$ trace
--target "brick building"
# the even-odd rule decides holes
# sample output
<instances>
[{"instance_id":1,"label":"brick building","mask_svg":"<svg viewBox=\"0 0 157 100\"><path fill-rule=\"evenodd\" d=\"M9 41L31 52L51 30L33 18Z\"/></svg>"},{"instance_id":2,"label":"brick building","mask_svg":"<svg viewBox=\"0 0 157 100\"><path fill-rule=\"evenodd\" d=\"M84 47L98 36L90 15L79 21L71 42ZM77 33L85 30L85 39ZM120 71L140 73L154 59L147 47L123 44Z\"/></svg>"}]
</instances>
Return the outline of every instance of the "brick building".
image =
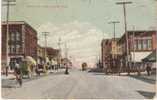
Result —
<instances>
[{"instance_id":1,"label":"brick building","mask_svg":"<svg viewBox=\"0 0 157 100\"><path fill-rule=\"evenodd\" d=\"M102 59L103 67L106 68L112 72L116 72L120 71L127 72L128 70L132 70L133 67L128 67L128 64L131 65L134 63L135 65L138 64L142 64L142 60L154 51L156 50L157 44L157 35L156 31L140 31L136 30L138 31L128 31L128 38L129 56L126 55L126 49L127 51L126 45L126 41L125 34L120 38L115 40L115 41L112 39L106 39L102 40L101 46L102 48ZM128 58L129 62L127 65L126 61L126 58Z\"/></svg>"},{"instance_id":2,"label":"brick building","mask_svg":"<svg viewBox=\"0 0 157 100\"><path fill-rule=\"evenodd\" d=\"M108 66L106 65L110 65L109 61L111 60L111 39L103 39L101 43L101 47L102 59L102 63L104 68Z\"/></svg>"},{"instance_id":3,"label":"brick building","mask_svg":"<svg viewBox=\"0 0 157 100\"><path fill-rule=\"evenodd\" d=\"M129 57L128 57L130 62L134 62L133 61L137 62L141 62L141 60L147 56L151 53L152 53L152 51L156 49L157 45L157 38L156 31L128 31L128 37ZM120 48L120 50L122 54L121 53L121 58L126 59L126 49L125 34L120 38L120 41L119 39L118 44Z\"/></svg>"},{"instance_id":4,"label":"brick building","mask_svg":"<svg viewBox=\"0 0 157 100\"><path fill-rule=\"evenodd\" d=\"M115 61L117 60L117 56L121 53L118 52L118 47L117 43L119 39L120 38L116 38L114 39L106 39L102 40L101 47L102 51L101 49L102 53L102 63L104 68L108 68L112 69L116 64Z\"/></svg>"},{"instance_id":5,"label":"brick building","mask_svg":"<svg viewBox=\"0 0 157 100\"><path fill-rule=\"evenodd\" d=\"M49 59L55 59L59 57L59 51L60 50L56 49L49 47L48 47L46 48L47 54Z\"/></svg>"},{"instance_id":6,"label":"brick building","mask_svg":"<svg viewBox=\"0 0 157 100\"><path fill-rule=\"evenodd\" d=\"M9 31L8 48L9 46L8 51L9 60L8 62L16 60L20 61L18 60L20 60L25 56L30 56L34 58L35 60L37 57L37 34L36 30L31 27L30 25L23 21L10 21L9 24ZM6 33L7 27L6 22L2 22L2 58L1 56L2 60L2 63L6 63Z\"/></svg>"},{"instance_id":7,"label":"brick building","mask_svg":"<svg viewBox=\"0 0 157 100\"><path fill-rule=\"evenodd\" d=\"M37 47L37 60L38 64L44 64L45 60L45 58L46 57L44 56L47 56L47 52L46 51L46 55L45 55L45 49L39 45Z\"/></svg>"}]
</instances>

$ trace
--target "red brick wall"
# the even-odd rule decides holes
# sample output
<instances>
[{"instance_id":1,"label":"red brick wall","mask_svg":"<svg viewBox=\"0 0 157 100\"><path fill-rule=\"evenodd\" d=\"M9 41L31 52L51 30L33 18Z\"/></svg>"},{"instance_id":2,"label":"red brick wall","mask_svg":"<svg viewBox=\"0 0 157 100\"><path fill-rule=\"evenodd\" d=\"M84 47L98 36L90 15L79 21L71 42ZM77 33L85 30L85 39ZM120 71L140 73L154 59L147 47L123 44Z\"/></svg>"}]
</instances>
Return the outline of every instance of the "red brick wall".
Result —
<instances>
[{"instance_id":1,"label":"red brick wall","mask_svg":"<svg viewBox=\"0 0 157 100\"><path fill-rule=\"evenodd\" d=\"M36 59L37 59L37 33L34 32L30 27L26 25L25 28L25 48L26 46L25 51L26 56L31 56Z\"/></svg>"},{"instance_id":2,"label":"red brick wall","mask_svg":"<svg viewBox=\"0 0 157 100\"><path fill-rule=\"evenodd\" d=\"M6 34L7 26L6 25L2 25L2 40L1 38L2 42L2 49L1 47L2 55L2 59L5 60L6 58ZM9 42L8 40L9 47L11 45L15 45L16 43L11 41L10 38L11 40L11 36L10 33L13 32L19 31L17 32L22 33L21 27L23 26L21 24L15 25L16 24L12 24L10 25L9 26ZM22 47L20 51L20 52L17 53L17 55L20 54L24 53L22 51ZM15 55L15 54L8 53L10 54L8 55ZM19 41L19 42L23 43L20 41ZM8 49L9 51L11 50L9 49Z\"/></svg>"},{"instance_id":3,"label":"red brick wall","mask_svg":"<svg viewBox=\"0 0 157 100\"><path fill-rule=\"evenodd\" d=\"M157 32L153 32L152 39L153 46L152 44L153 47L153 50L157 49Z\"/></svg>"},{"instance_id":4,"label":"red brick wall","mask_svg":"<svg viewBox=\"0 0 157 100\"><path fill-rule=\"evenodd\" d=\"M9 31L17 31L22 34L22 25L26 26L24 28L25 31L23 31L25 36L24 45L25 45L25 49L24 51L26 52L23 52L23 45L20 49L20 52L19 52L15 54L16 53L12 54L8 54L13 56L16 55L22 55L22 57L24 53L26 56L31 56L35 58L36 60L37 54L37 33L32 27L27 24L16 24L18 23L9 25ZM6 58L6 25L2 25L2 47L1 49L2 53L2 57L1 55L2 60L5 60ZM19 42L21 43L22 46L22 35ZM13 43L11 40L9 43L13 44Z\"/></svg>"},{"instance_id":5,"label":"red brick wall","mask_svg":"<svg viewBox=\"0 0 157 100\"><path fill-rule=\"evenodd\" d=\"M2 30L1 37L1 41L2 45L0 46L2 46L1 51L2 54L1 59L4 60L6 59L6 55L5 57L6 53L6 26L2 25Z\"/></svg>"}]
</instances>

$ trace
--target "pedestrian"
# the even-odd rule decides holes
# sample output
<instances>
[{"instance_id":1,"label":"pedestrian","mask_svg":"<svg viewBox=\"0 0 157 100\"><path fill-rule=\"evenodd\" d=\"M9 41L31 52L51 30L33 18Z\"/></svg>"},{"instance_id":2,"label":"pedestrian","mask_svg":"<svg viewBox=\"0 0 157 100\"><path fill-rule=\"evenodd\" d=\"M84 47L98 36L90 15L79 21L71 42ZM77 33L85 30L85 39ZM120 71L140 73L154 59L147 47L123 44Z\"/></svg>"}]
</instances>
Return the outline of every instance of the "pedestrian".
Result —
<instances>
[{"instance_id":1,"label":"pedestrian","mask_svg":"<svg viewBox=\"0 0 157 100\"><path fill-rule=\"evenodd\" d=\"M16 77L16 79L20 86L22 86L22 72L20 66L18 62L16 62L15 65L14 73Z\"/></svg>"},{"instance_id":2,"label":"pedestrian","mask_svg":"<svg viewBox=\"0 0 157 100\"><path fill-rule=\"evenodd\" d=\"M69 74L68 67L67 63L66 65L65 63L66 69L65 70L65 74Z\"/></svg>"},{"instance_id":3,"label":"pedestrian","mask_svg":"<svg viewBox=\"0 0 157 100\"><path fill-rule=\"evenodd\" d=\"M39 65L38 63L35 68L35 71L38 76L40 76L40 73L38 69L40 68L38 67Z\"/></svg>"},{"instance_id":4,"label":"pedestrian","mask_svg":"<svg viewBox=\"0 0 157 100\"><path fill-rule=\"evenodd\" d=\"M149 63L148 63L146 67L147 75L150 76L151 67Z\"/></svg>"},{"instance_id":5,"label":"pedestrian","mask_svg":"<svg viewBox=\"0 0 157 100\"><path fill-rule=\"evenodd\" d=\"M6 76L8 76L8 70L9 66L7 64L6 66Z\"/></svg>"}]
</instances>

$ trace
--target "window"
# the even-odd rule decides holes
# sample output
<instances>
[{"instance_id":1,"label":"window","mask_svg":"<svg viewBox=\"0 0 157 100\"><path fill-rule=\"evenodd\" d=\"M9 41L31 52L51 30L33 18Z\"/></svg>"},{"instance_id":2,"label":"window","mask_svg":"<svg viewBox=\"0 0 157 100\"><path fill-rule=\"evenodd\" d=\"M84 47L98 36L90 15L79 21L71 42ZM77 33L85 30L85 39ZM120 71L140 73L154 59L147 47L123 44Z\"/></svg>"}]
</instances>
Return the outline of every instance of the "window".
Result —
<instances>
[{"instance_id":1,"label":"window","mask_svg":"<svg viewBox=\"0 0 157 100\"><path fill-rule=\"evenodd\" d=\"M16 32L16 40L18 40L19 42L20 38L20 33L18 32Z\"/></svg>"},{"instance_id":2,"label":"window","mask_svg":"<svg viewBox=\"0 0 157 100\"><path fill-rule=\"evenodd\" d=\"M138 48L138 40L135 40L134 43L134 50L137 50Z\"/></svg>"},{"instance_id":3,"label":"window","mask_svg":"<svg viewBox=\"0 0 157 100\"><path fill-rule=\"evenodd\" d=\"M16 45L16 52L19 53L20 51L20 45Z\"/></svg>"},{"instance_id":4,"label":"window","mask_svg":"<svg viewBox=\"0 0 157 100\"><path fill-rule=\"evenodd\" d=\"M142 48L142 41L140 40L138 40L138 50L141 50Z\"/></svg>"},{"instance_id":5,"label":"window","mask_svg":"<svg viewBox=\"0 0 157 100\"><path fill-rule=\"evenodd\" d=\"M14 41L15 39L15 33L11 33L11 40Z\"/></svg>"},{"instance_id":6,"label":"window","mask_svg":"<svg viewBox=\"0 0 157 100\"><path fill-rule=\"evenodd\" d=\"M10 45L10 53L14 53L15 51L15 46L14 45Z\"/></svg>"},{"instance_id":7,"label":"window","mask_svg":"<svg viewBox=\"0 0 157 100\"><path fill-rule=\"evenodd\" d=\"M151 50L152 48L152 39L148 37L144 37L146 38L139 38L134 41L134 49L137 50Z\"/></svg>"},{"instance_id":8,"label":"window","mask_svg":"<svg viewBox=\"0 0 157 100\"><path fill-rule=\"evenodd\" d=\"M15 53L16 51L16 50L15 46L11 47L13 48L13 52L11 53Z\"/></svg>"},{"instance_id":9,"label":"window","mask_svg":"<svg viewBox=\"0 0 157 100\"><path fill-rule=\"evenodd\" d=\"M148 41L148 50L152 49L152 42L150 38Z\"/></svg>"},{"instance_id":10,"label":"window","mask_svg":"<svg viewBox=\"0 0 157 100\"><path fill-rule=\"evenodd\" d=\"M143 41L143 50L147 50L147 44L148 46L147 41L145 38Z\"/></svg>"}]
</instances>

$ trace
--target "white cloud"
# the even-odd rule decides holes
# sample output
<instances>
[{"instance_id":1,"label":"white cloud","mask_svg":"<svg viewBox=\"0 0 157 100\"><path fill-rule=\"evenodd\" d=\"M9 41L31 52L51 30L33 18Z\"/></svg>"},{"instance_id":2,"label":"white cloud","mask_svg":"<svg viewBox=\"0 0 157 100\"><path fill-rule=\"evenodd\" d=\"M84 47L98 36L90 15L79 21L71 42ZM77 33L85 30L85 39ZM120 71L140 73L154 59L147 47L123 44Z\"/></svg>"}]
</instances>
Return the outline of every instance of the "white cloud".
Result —
<instances>
[{"instance_id":1,"label":"white cloud","mask_svg":"<svg viewBox=\"0 0 157 100\"><path fill-rule=\"evenodd\" d=\"M41 35L42 32L47 31L45 32L50 32L50 34L47 39L48 43L48 47L49 46L56 48L57 48L57 45L59 37L61 37L62 41L62 43L66 42L68 47L68 52L69 56L70 56L74 57L76 61L80 61L77 63L82 63L80 62L85 61L89 63L95 63L95 57L99 54L100 50L100 43L102 39L102 31L97 28L91 24L86 22L73 21L73 22L61 24L59 25L55 25L52 23L47 23L42 25L38 28L39 38L42 38ZM44 45L44 39L40 39L38 43ZM62 44L62 49L64 55L65 49L64 44ZM108 37L107 34L106 37Z\"/></svg>"}]
</instances>

